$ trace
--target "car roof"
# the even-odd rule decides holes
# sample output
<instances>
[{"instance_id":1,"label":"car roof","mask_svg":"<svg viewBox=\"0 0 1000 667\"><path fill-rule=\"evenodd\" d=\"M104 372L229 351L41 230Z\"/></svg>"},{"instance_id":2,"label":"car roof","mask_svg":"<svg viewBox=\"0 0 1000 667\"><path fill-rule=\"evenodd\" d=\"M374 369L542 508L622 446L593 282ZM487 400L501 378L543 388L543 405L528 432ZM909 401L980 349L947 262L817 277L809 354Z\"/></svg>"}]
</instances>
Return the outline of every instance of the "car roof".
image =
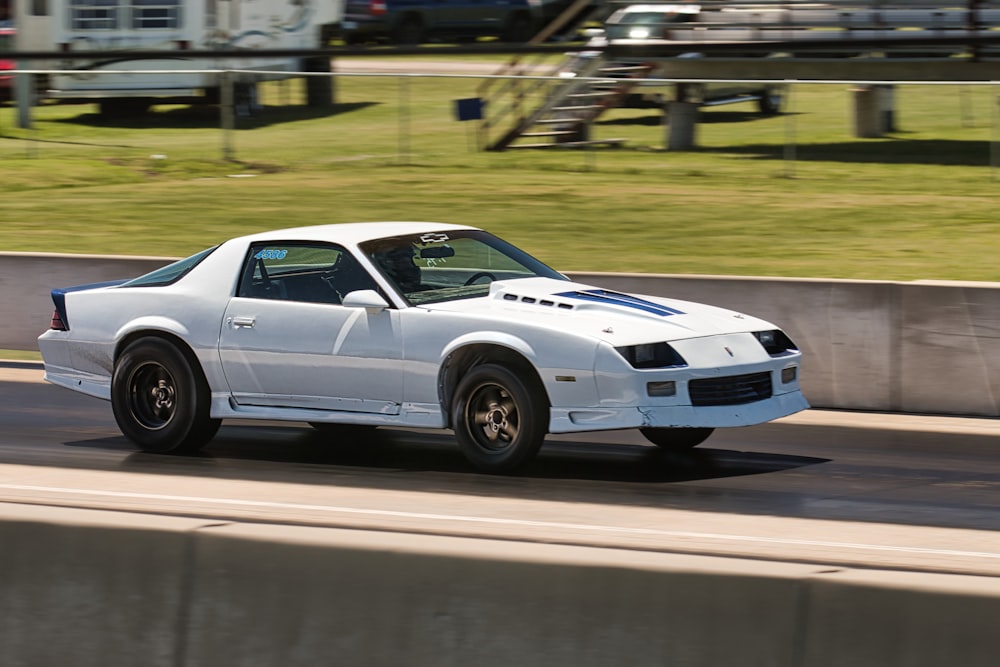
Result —
<instances>
[{"instance_id":1,"label":"car roof","mask_svg":"<svg viewBox=\"0 0 1000 667\"><path fill-rule=\"evenodd\" d=\"M435 222L402 222L357 222L307 226L272 230L233 239L243 242L276 241L321 241L353 245L379 238L425 233L477 229L473 227Z\"/></svg>"},{"instance_id":2,"label":"car roof","mask_svg":"<svg viewBox=\"0 0 1000 667\"><path fill-rule=\"evenodd\" d=\"M653 4L638 4L634 5L629 5L619 10L622 13L689 13L694 14L698 13L702 10L699 5Z\"/></svg>"}]
</instances>

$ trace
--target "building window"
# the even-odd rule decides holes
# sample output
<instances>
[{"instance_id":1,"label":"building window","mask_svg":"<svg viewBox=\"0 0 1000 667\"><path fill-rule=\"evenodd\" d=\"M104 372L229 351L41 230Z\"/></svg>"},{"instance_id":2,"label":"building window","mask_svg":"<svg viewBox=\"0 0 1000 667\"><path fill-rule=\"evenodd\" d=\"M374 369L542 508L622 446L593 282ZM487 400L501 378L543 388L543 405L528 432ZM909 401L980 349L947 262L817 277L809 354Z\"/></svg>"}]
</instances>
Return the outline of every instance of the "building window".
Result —
<instances>
[{"instance_id":1,"label":"building window","mask_svg":"<svg viewBox=\"0 0 1000 667\"><path fill-rule=\"evenodd\" d=\"M181 0L131 0L131 28L139 30L177 29L181 24Z\"/></svg>"},{"instance_id":2,"label":"building window","mask_svg":"<svg viewBox=\"0 0 1000 667\"><path fill-rule=\"evenodd\" d=\"M119 0L72 0L70 6L70 15L71 29L84 31L111 30L119 28Z\"/></svg>"}]
</instances>

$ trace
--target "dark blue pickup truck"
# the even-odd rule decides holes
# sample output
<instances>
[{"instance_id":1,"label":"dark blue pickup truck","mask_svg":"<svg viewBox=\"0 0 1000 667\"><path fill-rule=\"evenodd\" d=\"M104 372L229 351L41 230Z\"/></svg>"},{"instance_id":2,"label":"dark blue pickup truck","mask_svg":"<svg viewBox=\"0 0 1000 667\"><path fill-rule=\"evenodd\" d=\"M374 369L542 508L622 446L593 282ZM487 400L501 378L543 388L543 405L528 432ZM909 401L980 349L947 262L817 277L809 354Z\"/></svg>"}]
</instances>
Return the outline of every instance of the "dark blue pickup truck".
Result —
<instances>
[{"instance_id":1,"label":"dark blue pickup truck","mask_svg":"<svg viewBox=\"0 0 1000 667\"><path fill-rule=\"evenodd\" d=\"M342 28L343 36L348 45L372 41L400 44L416 44L433 40L471 41L481 37L495 37L508 42L525 42L541 29L544 19L543 0L347 0Z\"/></svg>"}]
</instances>

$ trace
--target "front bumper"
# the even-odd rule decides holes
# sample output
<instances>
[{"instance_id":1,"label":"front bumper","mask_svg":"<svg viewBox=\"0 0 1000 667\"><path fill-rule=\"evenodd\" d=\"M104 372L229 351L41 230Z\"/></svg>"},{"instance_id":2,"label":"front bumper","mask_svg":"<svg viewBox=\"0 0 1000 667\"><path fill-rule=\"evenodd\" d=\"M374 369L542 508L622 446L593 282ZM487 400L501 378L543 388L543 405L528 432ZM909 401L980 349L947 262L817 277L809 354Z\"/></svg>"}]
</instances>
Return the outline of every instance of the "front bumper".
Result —
<instances>
[{"instance_id":1,"label":"front bumper","mask_svg":"<svg viewBox=\"0 0 1000 667\"><path fill-rule=\"evenodd\" d=\"M765 400L739 405L715 406L659 406L551 408L549 431L553 433L564 433L649 427L672 428L706 427L711 428L748 426L767 422L799 412L810 407L801 390L775 395Z\"/></svg>"}]
</instances>

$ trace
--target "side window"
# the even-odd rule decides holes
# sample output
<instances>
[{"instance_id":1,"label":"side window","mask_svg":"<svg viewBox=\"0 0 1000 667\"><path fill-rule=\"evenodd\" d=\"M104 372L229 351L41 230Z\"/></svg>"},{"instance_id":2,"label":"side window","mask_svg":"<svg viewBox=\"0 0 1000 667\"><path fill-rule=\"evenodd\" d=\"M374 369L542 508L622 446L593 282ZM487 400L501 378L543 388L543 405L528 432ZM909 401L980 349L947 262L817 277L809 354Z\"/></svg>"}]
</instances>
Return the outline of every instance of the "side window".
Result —
<instances>
[{"instance_id":1,"label":"side window","mask_svg":"<svg viewBox=\"0 0 1000 667\"><path fill-rule=\"evenodd\" d=\"M181 0L131 0L130 10L131 14L131 28L139 30L149 30L177 28L181 26Z\"/></svg>"},{"instance_id":2,"label":"side window","mask_svg":"<svg viewBox=\"0 0 1000 667\"><path fill-rule=\"evenodd\" d=\"M342 248L330 244L286 243L253 244L248 255L237 293L241 297L320 303L339 304L348 292L360 289L376 289L375 283L355 258Z\"/></svg>"},{"instance_id":3,"label":"side window","mask_svg":"<svg viewBox=\"0 0 1000 667\"><path fill-rule=\"evenodd\" d=\"M119 0L70 0L70 26L72 30L109 30L119 28Z\"/></svg>"}]
</instances>

